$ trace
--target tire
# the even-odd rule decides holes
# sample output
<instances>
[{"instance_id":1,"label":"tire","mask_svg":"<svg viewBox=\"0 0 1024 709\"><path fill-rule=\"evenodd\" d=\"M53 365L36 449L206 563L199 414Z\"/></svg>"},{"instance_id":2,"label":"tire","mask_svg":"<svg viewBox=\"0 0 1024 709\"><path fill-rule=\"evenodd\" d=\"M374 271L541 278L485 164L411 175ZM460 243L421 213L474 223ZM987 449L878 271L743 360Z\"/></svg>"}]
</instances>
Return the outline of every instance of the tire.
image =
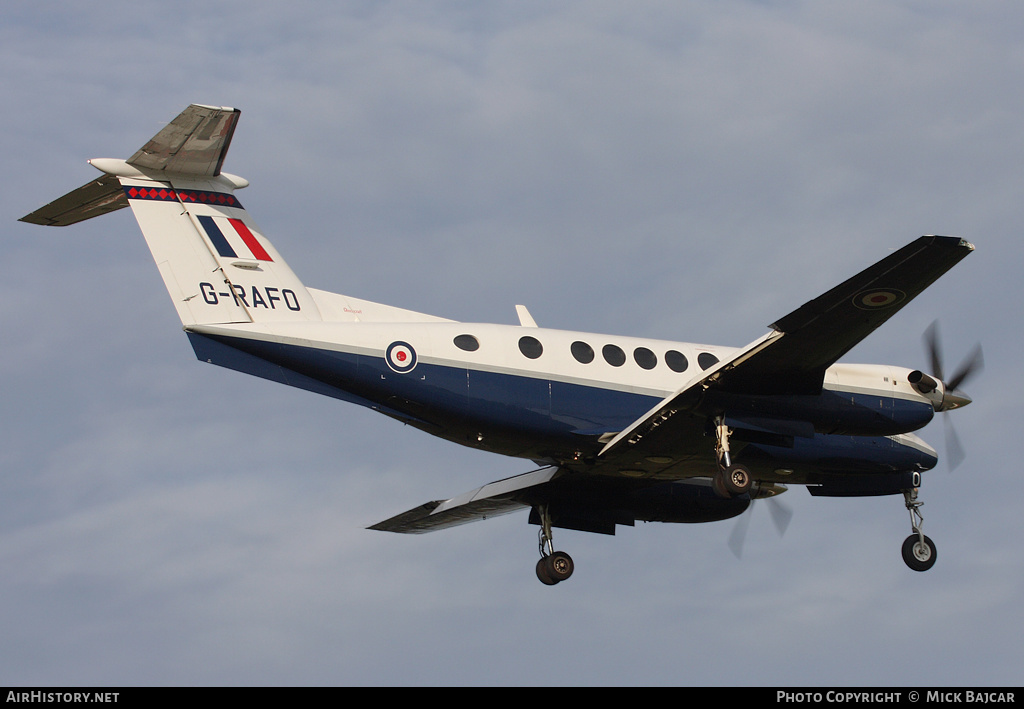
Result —
<instances>
[{"instance_id":1,"label":"tire","mask_svg":"<svg viewBox=\"0 0 1024 709\"><path fill-rule=\"evenodd\" d=\"M548 578L552 579L554 583L558 583L567 579L571 576L574 570L574 564L570 556L564 552L556 551L544 559L544 569Z\"/></svg>"},{"instance_id":2,"label":"tire","mask_svg":"<svg viewBox=\"0 0 1024 709\"><path fill-rule=\"evenodd\" d=\"M753 480L751 475L748 469L741 465L736 464L725 469L721 474L722 483L724 488L730 495L735 496L743 495L749 492L751 488Z\"/></svg>"},{"instance_id":3,"label":"tire","mask_svg":"<svg viewBox=\"0 0 1024 709\"><path fill-rule=\"evenodd\" d=\"M937 558L937 551L934 542L928 537L924 535L924 544L922 544L919 535L915 533L909 536L902 545L902 555L905 562L910 569L921 572L928 570L933 566Z\"/></svg>"},{"instance_id":4,"label":"tire","mask_svg":"<svg viewBox=\"0 0 1024 709\"><path fill-rule=\"evenodd\" d=\"M556 584L558 582L551 579L546 569L547 556L538 560L536 567L536 574L538 578L543 584L551 586Z\"/></svg>"},{"instance_id":5,"label":"tire","mask_svg":"<svg viewBox=\"0 0 1024 709\"><path fill-rule=\"evenodd\" d=\"M724 480L723 481L724 475L720 473L712 476L712 490L717 497L723 499L731 499L732 495L725 489Z\"/></svg>"}]
</instances>

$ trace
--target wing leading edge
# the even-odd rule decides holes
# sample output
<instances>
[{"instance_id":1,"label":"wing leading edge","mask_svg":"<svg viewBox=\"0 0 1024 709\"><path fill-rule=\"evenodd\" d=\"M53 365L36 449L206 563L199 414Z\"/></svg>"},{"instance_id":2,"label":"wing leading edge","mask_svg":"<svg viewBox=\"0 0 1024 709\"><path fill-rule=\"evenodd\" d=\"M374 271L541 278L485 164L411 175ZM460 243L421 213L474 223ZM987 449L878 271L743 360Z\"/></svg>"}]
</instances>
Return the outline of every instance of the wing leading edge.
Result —
<instances>
[{"instance_id":1,"label":"wing leading edge","mask_svg":"<svg viewBox=\"0 0 1024 709\"><path fill-rule=\"evenodd\" d=\"M825 370L890 318L942 275L974 250L973 244L957 237L923 236L773 323L770 328L785 335L743 363L743 367L731 367L713 379L725 391L750 394L813 393L820 391Z\"/></svg>"},{"instance_id":2,"label":"wing leading edge","mask_svg":"<svg viewBox=\"0 0 1024 709\"><path fill-rule=\"evenodd\" d=\"M733 358L718 363L699 380L688 384L664 400L607 444L599 455L605 459L627 441L635 444L644 436L663 426L686 426L681 416L670 422L676 413L693 410L708 388L735 394L759 395L782 394L816 394L821 391L825 370L886 321L952 267L974 250L974 246L961 238L931 235L921 237L775 322L770 333L740 350Z\"/></svg>"}]
</instances>

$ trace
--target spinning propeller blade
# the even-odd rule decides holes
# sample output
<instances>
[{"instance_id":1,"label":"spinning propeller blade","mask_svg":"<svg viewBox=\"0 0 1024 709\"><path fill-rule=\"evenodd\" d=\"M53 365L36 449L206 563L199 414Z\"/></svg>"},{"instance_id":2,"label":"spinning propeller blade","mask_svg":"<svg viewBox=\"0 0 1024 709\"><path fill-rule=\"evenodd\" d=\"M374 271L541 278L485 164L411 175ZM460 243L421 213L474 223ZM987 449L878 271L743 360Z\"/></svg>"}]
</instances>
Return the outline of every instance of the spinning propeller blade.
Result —
<instances>
[{"instance_id":1,"label":"spinning propeller blade","mask_svg":"<svg viewBox=\"0 0 1024 709\"><path fill-rule=\"evenodd\" d=\"M938 333L938 321L934 321L926 330L923 337L933 376L943 384L943 392L941 400L934 404L935 411L946 413L953 409L970 404L972 399L958 389L962 384L982 370L984 365L982 349L980 345L976 345L974 349L948 381L944 380L943 356ZM946 449L950 470L954 470L964 461L965 453L951 420L946 417L944 425Z\"/></svg>"},{"instance_id":2,"label":"spinning propeller blade","mask_svg":"<svg viewBox=\"0 0 1024 709\"><path fill-rule=\"evenodd\" d=\"M728 544L731 551L738 559L742 559L742 553L751 516L757 499L753 499L748 509L737 520L729 537ZM767 502L773 524L780 537L783 536L793 516L792 509L773 497L768 497Z\"/></svg>"}]
</instances>

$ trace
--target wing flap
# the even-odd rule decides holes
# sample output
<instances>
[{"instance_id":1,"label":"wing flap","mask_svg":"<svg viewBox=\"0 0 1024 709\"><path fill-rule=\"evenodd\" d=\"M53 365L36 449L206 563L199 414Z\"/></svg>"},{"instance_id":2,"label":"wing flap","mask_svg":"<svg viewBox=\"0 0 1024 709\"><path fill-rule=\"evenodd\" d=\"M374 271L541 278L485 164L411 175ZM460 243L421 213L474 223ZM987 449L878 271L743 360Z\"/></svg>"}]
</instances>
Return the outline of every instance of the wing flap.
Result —
<instances>
[{"instance_id":1,"label":"wing flap","mask_svg":"<svg viewBox=\"0 0 1024 709\"><path fill-rule=\"evenodd\" d=\"M551 482L558 471L558 467L548 467L494 482L450 499L429 502L371 526L367 529L400 533L421 534L509 513L529 507L529 503L520 501L519 496L523 491Z\"/></svg>"}]
</instances>

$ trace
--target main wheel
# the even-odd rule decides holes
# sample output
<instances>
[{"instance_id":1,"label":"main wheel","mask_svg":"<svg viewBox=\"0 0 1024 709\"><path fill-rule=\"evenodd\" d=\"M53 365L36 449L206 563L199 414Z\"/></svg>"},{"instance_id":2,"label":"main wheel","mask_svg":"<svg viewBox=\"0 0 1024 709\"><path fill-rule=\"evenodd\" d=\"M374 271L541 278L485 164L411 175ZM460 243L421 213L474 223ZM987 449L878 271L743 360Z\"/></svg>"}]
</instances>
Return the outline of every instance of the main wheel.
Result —
<instances>
[{"instance_id":1,"label":"main wheel","mask_svg":"<svg viewBox=\"0 0 1024 709\"><path fill-rule=\"evenodd\" d=\"M902 555L907 566L913 570L921 572L928 570L933 566L937 558L937 552L934 542L927 536L923 536L923 544L920 536L916 533L909 536L902 545Z\"/></svg>"},{"instance_id":2,"label":"main wheel","mask_svg":"<svg viewBox=\"0 0 1024 709\"><path fill-rule=\"evenodd\" d=\"M543 559L544 567L547 577L556 583L566 580L572 575L574 568L574 564L570 556L566 552L556 551Z\"/></svg>"},{"instance_id":3,"label":"main wheel","mask_svg":"<svg viewBox=\"0 0 1024 709\"><path fill-rule=\"evenodd\" d=\"M723 486L728 493L733 496L738 496L749 492L752 485L752 477L749 471L742 465L735 464L722 471L721 476Z\"/></svg>"},{"instance_id":4,"label":"main wheel","mask_svg":"<svg viewBox=\"0 0 1024 709\"><path fill-rule=\"evenodd\" d=\"M711 478L712 482L712 489L716 496L722 499L731 499L732 495L726 490L724 482L724 475L720 472Z\"/></svg>"},{"instance_id":5,"label":"main wheel","mask_svg":"<svg viewBox=\"0 0 1024 709\"><path fill-rule=\"evenodd\" d=\"M539 558L536 568L536 573L539 580L546 585L554 585L558 582L554 580L548 575L547 568L547 557Z\"/></svg>"}]
</instances>

